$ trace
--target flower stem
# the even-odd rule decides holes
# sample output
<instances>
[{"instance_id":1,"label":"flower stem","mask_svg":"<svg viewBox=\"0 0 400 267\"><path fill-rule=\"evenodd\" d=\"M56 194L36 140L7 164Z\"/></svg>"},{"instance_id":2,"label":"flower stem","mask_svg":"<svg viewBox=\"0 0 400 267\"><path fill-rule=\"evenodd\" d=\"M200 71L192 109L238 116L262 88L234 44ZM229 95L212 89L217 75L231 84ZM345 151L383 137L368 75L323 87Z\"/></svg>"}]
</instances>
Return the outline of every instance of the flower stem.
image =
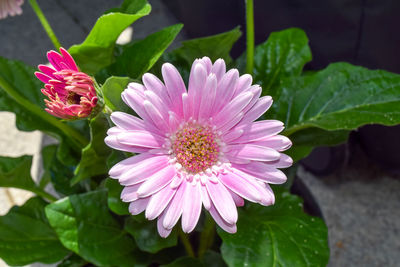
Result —
<instances>
[{"instance_id":1,"label":"flower stem","mask_svg":"<svg viewBox=\"0 0 400 267\"><path fill-rule=\"evenodd\" d=\"M253 0L245 0L246 6L246 39L247 47L246 54L247 58L246 65L246 72L251 75L253 74L254 58L254 9Z\"/></svg>"},{"instance_id":2,"label":"flower stem","mask_svg":"<svg viewBox=\"0 0 400 267\"><path fill-rule=\"evenodd\" d=\"M37 195L47 199L48 200L52 202L59 200L54 196L50 194L43 190L39 189L35 190L30 190Z\"/></svg>"},{"instance_id":3,"label":"flower stem","mask_svg":"<svg viewBox=\"0 0 400 267\"><path fill-rule=\"evenodd\" d=\"M8 94L11 97L18 103L27 109L33 114L37 116L48 123L54 126L60 130L69 137L71 137L73 142L79 150L88 144L88 140L79 132L73 128L68 125L49 115L45 112L38 106L32 103L26 98L18 93L6 80L0 77L0 85Z\"/></svg>"},{"instance_id":4,"label":"flower stem","mask_svg":"<svg viewBox=\"0 0 400 267\"><path fill-rule=\"evenodd\" d=\"M189 256L194 258L195 256L194 251L191 244L189 239L187 235L180 229L179 230L179 237L181 240L184 246L186 251Z\"/></svg>"},{"instance_id":5,"label":"flower stem","mask_svg":"<svg viewBox=\"0 0 400 267\"><path fill-rule=\"evenodd\" d=\"M204 254L212 245L214 241L215 235L215 223L210 214L206 213L205 220L204 228L200 236L200 241L198 251L198 257L201 258Z\"/></svg>"},{"instance_id":6,"label":"flower stem","mask_svg":"<svg viewBox=\"0 0 400 267\"><path fill-rule=\"evenodd\" d=\"M36 0L29 0L29 2L32 8L36 14L40 21L43 27L53 44L57 51L61 47L60 43L57 38L51 27L43 13L38 4Z\"/></svg>"}]
</instances>

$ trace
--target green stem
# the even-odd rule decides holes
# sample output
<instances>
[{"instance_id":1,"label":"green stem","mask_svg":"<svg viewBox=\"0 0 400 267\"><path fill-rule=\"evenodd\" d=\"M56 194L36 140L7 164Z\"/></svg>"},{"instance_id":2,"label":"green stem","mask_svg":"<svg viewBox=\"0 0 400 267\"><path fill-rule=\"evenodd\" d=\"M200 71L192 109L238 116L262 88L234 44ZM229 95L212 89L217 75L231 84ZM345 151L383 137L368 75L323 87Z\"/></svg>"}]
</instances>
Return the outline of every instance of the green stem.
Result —
<instances>
[{"instance_id":1,"label":"green stem","mask_svg":"<svg viewBox=\"0 0 400 267\"><path fill-rule=\"evenodd\" d=\"M7 81L0 77L0 86L18 103L27 109L33 114L56 127L68 136L72 138L72 140L79 150L88 144L88 140L80 133L76 130L68 125L60 121L54 117L49 115L45 112L38 106L37 106L32 103L27 99L21 95L15 90L13 88Z\"/></svg>"},{"instance_id":2,"label":"green stem","mask_svg":"<svg viewBox=\"0 0 400 267\"><path fill-rule=\"evenodd\" d=\"M29 0L29 2L32 8L36 14L40 21L43 27L53 44L57 51L61 47L60 43L57 38L51 27L43 13L38 4L36 0Z\"/></svg>"},{"instance_id":3,"label":"green stem","mask_svg":"<svg viewBox=\"0 0 400 267\"><path fill-rule=\"evenodd\" d=\"M200 240L198 252L198 257L201 258L207 250L211 247L214 242L215 234L215 223L210 214L206 213L205 222L204 228L200 236Z\"/></svg>"},{"instance_id":4,"label":"green stem","mask_svg":"<svg viewBox=\"0 0 400 267\"><path fill-rule=\"evenodd\" d=\"M246 4L246 38L247 48L246 53L247 57L246 68L246 72L250 74L251 75L253 74L254 58L254 9L253 0L245 0Z\"/></svg>"},{"instance_id":5,"label":"green stem","mask_svg":"<svg viewBox=\"0 0 400 267\"><path fill-rule=\"evenodd\" d=\"M54 196L50 194L43 190L39 189L35 190L30 190L37 195L47 199L51 201L52 202L59 200Z\"/></svg>"},{"instance_id":6,"label":"green stem","mask_svg":"<svg viewBox=\"0 0 400 267\"><path fill-rule=\"evenodd\" d=\"M194 258L195 256L194 251L191 244L189 239L187 235L180 229L179 230L179 236L184 246L186 251L189 256Z\"/></svg>"}]
</instances>

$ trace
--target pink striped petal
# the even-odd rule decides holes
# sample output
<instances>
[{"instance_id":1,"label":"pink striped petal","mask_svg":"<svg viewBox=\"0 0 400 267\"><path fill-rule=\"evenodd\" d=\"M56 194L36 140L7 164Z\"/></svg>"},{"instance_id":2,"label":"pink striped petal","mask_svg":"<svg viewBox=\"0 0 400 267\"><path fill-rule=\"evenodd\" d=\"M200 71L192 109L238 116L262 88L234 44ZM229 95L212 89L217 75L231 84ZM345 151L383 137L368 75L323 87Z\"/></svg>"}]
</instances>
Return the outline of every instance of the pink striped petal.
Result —
<instances>
[{"instance_id":1,"label":"pink striped petal","mask_svg":"<svg viewBox=\"0 0 400 267\"><path fill-rule=\"evenodd\" d=\"M254 144L269 147L281 152L282 151L289 149L291 147L292 143L288 137L281 135L274 135L276 136L272 136L256 141L251 143Z\"/></svg>"},{"instance_id":2,"label":"pink striped petal","mask_svg":"<svg viewBox=\"0 0 400 267\"><path fill-rule=\"evenodd\" d=\"M219 175L219 178L224 185L235 193L244 198L248 200L256 203L260 201L261 199L261 195L260 195L258 190L252 186L252 184L248 182L248 179L246 179L240 176L233 173L229 173L224 175L224 174Z\"/></svg>"},{"instance_id":3,"label":"pink striped petal","mask_svg":"<svg viewBox=\"0 0 400 267\"><path fill-rule=\"evenodd\" d=\"M119 182L123 185L131 185L139 183L146 180L155 173L168 166L168 157L163 155L159 156L153 155L153 157L143 160L136 164L126 171L119 176Z\"/></svg>"},{"instance_id":4,"label":"pink striped petal","mask_svg":"<svg viewBox=\"0 0 400 267\"><path fill-rule=\"evenodd\" d=\"M249 92L247 92L241 95L240 95L234 99L229 103L223 107L221 111L213 118L213 123L218 126L222 127L223 126L228 122L230 121L240 113L245 106L249 103L253 96L253 94Z\"/></svg>"},{"instance_id":5,"label":"pink striped petal","mask_svg":"<svg viewBox=\"0 0 400 267\"><path fill-rule=\"evenodd\" d=\"M109 171L109 175L113 178L117 178L122 174L131 168L135 167L139 164L144 160L155 157L153 156L155 155L145 153L137 155L136 155L123 160L113 166Z\"/></svg>"},{"instance_id":6,"label":"pink striped petal","mask_svg":"<svg viewBox=\"0 0 400 267\"><path fill-rule=\"evenodd\" d=\"M240 76L237 82L234 94L233 98L240 94L244 92L250 88L252 83L252 76L248 74L243 74L245 75Z\"/></svg>"},{"instance_id":7,"label":"pink striped petal","mask_svg":"<svg viewBox=\"0 0 400 267\"><path fill-rule=\"evenodd\" d=\"M237 70L235 69L231 69L226 73L218 83L216 97L217 101L214 103L213 112L211 115L213 115L213 116L220 111L221 107L223 107L228 103L231 101L239 74Z\"/></svg>"},{"instance_id":8,"label":"pink striped petal","mask_svg":"<svg viewBox=\"0 0 400 267\"><path fill-rule=\"evenodd\" d=\"M158 79L155 75L149 73L145 73L142 78L144 84L146 88L147 89L153 92L160 97L160 98L166 106L170 108L172 105L171 99L170 99L165 86L162 82L162 81Z\"/></svg>"},{"instance_id":9,"label":"pink striped petal","mask_svg":"<svg viewBox=\"0 0 400 267\"><path fill-rule=\"evenodd\" d=\"M176 172L175 167L170 165L162 169L154 174L148 179L144 182L137 192L140 197L147 197L160 190L170 183L171 183L172 179L176 174Z\"/></svg>"},{"instance_id":10,"label":"pink striped petal","mask_svg":"<svg viewBox=\"0 0 400 267\"><path fill-rule=\"evenodd\" d=\"M206 210L209 210L211 206L211 200L208 193L206 186L203 185L199 188L201 188L201 194L202 202Z\"/></svg>"},{"instance_id":11,"label":"pink striped petal","mask_svg":"<svg viewBox=\"0 0 400 267\"><path fill-rule=\"evenodd\" d=\"M281 184L285 182L286 182L287 178L285 174L281 171L272 166L265 164L267 163L261 162L251 162L251 163L243 165L237 164L232 164L232 167L238 169L255 177L265 182L267 182L273 184Z\"/></svg>"},{"instance_id":12,"label":"pink striped petal","mask_svg":"<svg viewBox=\"0 0 400 267\"><path fill-rule=\"evenodd\" d=\"M244 143L258 140L270 136L275 135L282 131L284 127L282 122L277 120L265 120L261 121L258 121L251 124L250 127L242 127L245 131L243 135L234 142L240 143Z\"/></svg>"},{"instance_id":13,"label":"pink striped petal","mask_svg":"<svg viewBox=\"0 0 400 267\"><path fill-rule=\"evenodd\" d=\"M231 224L225 221L217 210L214 205L211 205L209 211L211 215L217 224L225 231L229 233L236 233L237 229L236 225L235 223Z\"/></svg>"},{"instance_id":14,"label":"pink striped petal","mask_svg":"<svg viewBox=\"0 0 400 267\"><path fill-rule=\"evenodd\" d=\"M207 78L206 83L204 87L204 89L201 95L200 105L199 110L199 119L204 118L208 118L215 101L217 85L217 79L215 75L216 74L210 74Z\"/></svg>"},{"instance_id":15,"label":"pink striped petal","mask_svg":"<svg viewBox=\"0 0 400 267\"><path fill-rule=\"evenodd\" d=\"M128 186L124 187L121 193L121 200L125 202L131 202L137 200L139 197L137 193L138 188L142 185L140 184L135 184L137 185Z\"/></svg>"},{"instance_id":16,"label":"pink striped petal","mask_svg":"<svg viewBox=\"0 0 400 267\"><path fill-rule=\"evenodd\" d=\"M272 161L276 160L280 158L280 153L273 149L266 147L249 144L237 144L235 145L229 145L227 146L228 152L232 157L236 157L249 160L264 161Z\"/></svg>"},{"instance_id":17,"label":"pink striped petal","mask_svg":"<svg viewBox=\"0 0 400 267\"><path fill-rule=\"evenodd\" d=\"M210 182L209 181L206 185L209 195L213 203L221 216L227 223L231 224L235 224L238 218L237 210L234 202L231 195L225 187L220 183L215 184Z\"/></svg>"},{"instance_id":18,"label":"pink striped petal","mask_svg":"<svg viewBox=\"0 0 400 267\"><path fill-rule=\"evenodd\" d=\"M165 63L162 67L162 74L167 90L168 94L170 97L172 103L174 103L173 107L175 112L180 115L182 114L182 102L181 95L186 92L186 88L182 78L178 71L173 65L169 63Z\"/></svg>"},{"instance_id":19,"label":"pink striped petal","mask_svg":"<svg viewBox=\"0 0 400 267\"><path fill-rule=\"evenodd\" d=\"M145 198L140 198L130 203L129 208L129 212L133 215L137 215L144 211L145 210L150 199L149 197Z\"/></svg>"},{"instance_id":20,"label":"pink striped petal","mask_svg":"<svg viewBox=\"0 0 400 267\"><path fill-rule=\"evenodd\" d=\"M207 72L205 68L202 64L198 63L194 66L194 67L190 74L188 95L190 100L190 103L192 103L193 107L192 106L194 120L198 118L199 110L199 106L203 89L205 86L207 78Z\"/></svg>"},{"instance_id":21,"label":"pink striped petal","mask_svg":"<svg viewBox=\"0 0 400 267\"><path fill-rule=\"evenodd\" d=\"M169 128L169 127L166 122L159 110L149 101L147 100L145 100L143 104L144 107L147 113L153 122L153 124L163 132L167 132Z\"/></svg>"},{"instance_id":22,"label":"pink striped petal","mask_svg":"<svg viewBox=\"0 0 400 267\"><path fill-rule=\"evenodd\" d=\"M122 144L127 145L144 147L149 148L160 148L164 142L163 138L152 133L145 131L137 131L133 130L135 131L126 131L121 133L116 136L118 141Z\"/></svg>"},{"instance_id":23,"label":"pink striped petal","mask_svg":"<svg viewBox=\"0 0 400 267\"><path fill-rule=\"evenodd\" d=\"M121 143L117 140L117 136L111 135L109 136L107 136L104 141L110 147L119 150L134 153L143 153L149 151L150 148L141 147L137 146L123 144Z\"/></svg>"},{"instance_id":24,"label":"pink striped petal","mask_svg":"<svg viewBox=\"0 0 400 267\"><path fill-rule=\"evenodd\" d=\"M165 238L168 237L172 230L172 229L173 228L169 229L164 228L163 223L165 215L165 212L158 218L157 223L157 229L161 237Z\"/></svg>"},{"instance_id":25,"label":"pink striped petal","mask_svg":"<svg viewBox=\"0 0 400 267\"><path fill-rule=\"evenodd\" d=\"M202 204L201 197L200 185L198 182L196 185L188 184L186 190L183 203L182 222L182 228L185 233L189 233L193 231L200 217Z\"/></svg>"},{"instance_id":26,"label":"pink striped petal","mask_svg":"<svg viewBox=\"0 0 400 267\"><path fill-rule=\"evenodd\" d=\"M217 59L213 65L211 69L211 73L215 74L217 81L220 81L225 73L226 71L226 67L225 63L223 59Z\"/></svg>"},{"instance_id":27,"label":"pink striped petal","mask_svg":"<svg viewBox=\"0 0 400 267\"><path fill-rule=\"evenodd\" d=\"M252 108L248 110L248 111L244 116L240 124L246 124L254 121L260 117L262 115L269 109L273 102L272 97L268 96L264 96L258 100Z\"/></svg>"},{"instance_id":28,"label":"pink striped petal","mask_svg":"<svg viewBox=\"0 0 400 267\"><path fill-rule=\"evenodd\" d=\"M155 194L151 196L150 200L147 206L145 215L147 219L152 220L156 218L163 212L174 196L177 190L171 188L171 187L167 186Z\"/></svg>"},{"instance_id":29,"label":"pink striped petal","mask_svg":"<svg viewBox=\"0 0 400 267\"><path fill-rule=\"evenodd\" d=\"M163 227L167 229L171 229L174 227L182 213L183 205L183 199L185 191L186 191L187 183L185 180L179 187L175 195L165 211L165 216L163 222Z\"/></svg>"}]
</instances>

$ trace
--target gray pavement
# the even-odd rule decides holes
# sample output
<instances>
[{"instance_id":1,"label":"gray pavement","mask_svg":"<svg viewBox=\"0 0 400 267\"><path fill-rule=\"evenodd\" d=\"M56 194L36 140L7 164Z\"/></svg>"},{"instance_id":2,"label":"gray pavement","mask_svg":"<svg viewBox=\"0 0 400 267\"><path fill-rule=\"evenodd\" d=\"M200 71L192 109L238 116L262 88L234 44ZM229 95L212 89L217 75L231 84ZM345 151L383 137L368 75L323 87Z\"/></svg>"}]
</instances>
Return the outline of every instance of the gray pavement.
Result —
<instances>
[{"instance_id":1,"label":"gray pavement","mask_svg":"<svg viewBox=\"0 0 400 267\"><path fill-rule=\"evenodd\" d=\"M370 162L361 151L357 150L349 165L330 176L321 178L316 177L300 168L298 175L306 184L319 203L328 227L331 252L330 266L399 266L400 256L400 193L400 177L386 174ZM18 59L35 66L46 61L45 52L53 48L51 43L42 29L38 20L29 6L26 2L23 6L24 15L0 20L0 55L4 57ZM82 42L98 16L109 8L119 5L123 0L88 0L84 1L38 0L40 5L47 16L63 46L68 47L73 44ZM36 154L40 148L42 136L38 133L22 133L17 131L13 125L13 115L5 112L0 112L0 154L14 156L25 154ZM142 38L147 34L177 22L165 7L160 0L149 0L153 7L151 15L140 20L133 25L133 38ZM9 192L2 189L0 193L0 211L3 215L11 205ZM12 202L20 204L29 196L22 192L11 191ZM177 40L181 40L185 37L181 33ZM39 169L35 167L32 172L36 174ZM5 266L0 261L0 266Z\"/></svg>"}]
</instances>

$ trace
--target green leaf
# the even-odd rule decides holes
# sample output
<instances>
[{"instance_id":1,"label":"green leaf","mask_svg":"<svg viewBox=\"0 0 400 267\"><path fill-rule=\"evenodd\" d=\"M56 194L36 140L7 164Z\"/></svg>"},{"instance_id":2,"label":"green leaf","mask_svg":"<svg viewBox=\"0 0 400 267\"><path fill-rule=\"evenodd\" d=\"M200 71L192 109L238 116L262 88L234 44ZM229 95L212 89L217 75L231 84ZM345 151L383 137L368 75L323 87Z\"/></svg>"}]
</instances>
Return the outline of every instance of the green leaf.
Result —
<instances>
[{"instance_id":1,"label":"green leaf","mask_svg":"<svg viewBox=\"0 0 400 267\"><path fill-rule=\"evenodd\" d=\"M223 267L227 266L223 259L222 259L220 254L213 251L207 251L201 259L189 257L182 257L175 260L175 261L171 263L166 265L161 265L164 267L178 267L182 266L201 267Z\"/></svg>"},{"instance_id":2,"label":"green leaf","mask_svg":"<svg viewBox=\"0 0 400 267\"><path fill-rule=\"evenodd\" d=\"M57 236L48 223L44 213L44 208L47 203L38 197L34 197L27 201L23 206L19 207L15 206L4 216L0 216L0 256L8 265L27 265L35 262L52 263L59 261L67 255L68 251L60 243Z\"/></svg>"},{"instance_id":3,"label":"green leaf","mask_svg":"<svg viewBox=\"0 0 400 267\"><path fill-rule=\"evenodd\" d=\"M244 209L239 210L238 230L236 234L229 234L218 228L218 233L223 241L221 248L222 256L229 266L323 266L327 265L329 257L329 250L327 238L327 228L324 223L320 218L311 217L303 212L302 203L300 198L280 189L276 194L276 204L267 208L257 204L250 204Z\"/></svg>"},{"instance_id":4,"label":"green leaf","mask_svg":"<svg viewBox=\"0 0 400 267\"><path fill-rule=\"evenodd\" d=\"M157 74L160 78L161 72L161 65L165 62L170 62L178 68L182 76L187 80L193 61L197 58L201 58L205 56L209 57L213 62L219 58L223 58L228 65L232 60L229 54L232 47L242 34L238 26L237 28L227 32L211 36L200 38L198 38L182 42L182 46L167 54L162 57L162 60L159 60L153 69L153 72Z\"/></svg>"},{"instance_id":5,"label":"green leaf","mask_svg":"<svg viewBox=\"0 0 400 267\"><path fill-rule=\"evenodd\" d=\"M108 76L128 76L134 78L139 78L154 65L163 53L169 46L183 27L183 24L177 24L163 29L160 31L150 35L144 39L133 43L133 44L122 47L122 54L116 58L116 62L108 68Z\"/></svg>"},{"instance_id":6,"label":"green leaf","mask_svg":"<svg viewBox=\"0 0 400 267\"><path fill-rule=\"evenodd\" d=\"M28 131L39 130L60 140L60 148L58 151L57 156L64 161L68 161L75 163L74 158L79 158L80 149L84 144L85 140L77 141L76 136L83 137L76 123L65 123L47 113L44 109L45 107L43 99L44 97L40 90L44 86L34 75L35 69L19 61L8 60L0 57L0 111L10 111L16 114L16 125L19 130Z\"/></svg>"},{"instance_id":7,"label":"green leaf","mask_svg":"<svg viewBox=\"0 0 400 267\"><path fill-rule=\"evenodd\" d=\"M42 148L42 157L44 173L41 179L41 188L43 188L42 181L50 181L58 194L63 195L69 195L79 193L84 191L81 185L77 184L78 185L71 186L70 182L73 176L73 172L74 168L73 166L66 165L60 162L56 157L57 145L50 145Z\"/></svg>"},{"instance_id":8,"label":"green leaf","mask_svg":"<svg viewBox=\"0 0 400 267\"><path fill-rule=\"evenodd\" d=\"M177 234L175 230L166 238L161 238L157 231L157 221L149 221L142 215L138 215L136 216L130 216L125 222L125 230L132 235L135 239L136 243L141 250L152 253L156 253L161 250L165 248L172 247L177 245Z\"/></svg>"},{"instance_id":9,"label":"green leaf","mask_svg":"<svg viewBox=\"0 0 400 267\"><path fill-rule=\"evenodd\" d=\"M267 41L256 47L254 58L254 82L262 85L263 91L263 95L270 95L275 97L281 81L284 77L291 77L300 75L303 69L304 65L312 59L311 52L308 43L308 39L303 30L296 28L292 28L277 32L271 33Z\"/></svg>"},{"instance_id":10,"label":"green leaf","mask_svg":"<svg viewBox=\"0 0 400 267\"><path fill-rule=\"evenodd\" d=\"M60 264L57 265L57 267L80 267L87 266L88 264L88 262L83 259L76 254L73 254L63 260Z\"/></svg>"},{"instance_id":11,"label":"green leaf","mask_svg":"<svg viewBox=\"0 0 400 267\"><path fill-rule=\"evenodd\" d=\"M292 157L295 162L307 156L311 152L314 147L323 146L330 146L337 145L346 141L350 132L351 131L346 130L328 131L317 128L312 127L307 129L296 132L290 136L293 146L285 153Z\"/></svg>"},{"instance_id":12,"label":"green leaf","mask_svg":"<svg viewBox=\"0 0 400 267\"><path fill-rule=\"evenodd\" d=\"M366 124L376 123L387 125L395 125L400 123L400 75L379 70L372 70L344 63L334 63L323 70L311 75L283 80L280 91L280 96L273 107L274 117L284 122L286 127L285 134L291 135L298 131L315 127L328 131L351 130Z\"/></svg>"},{"instance_id":13,"label":"green leaf","mask_svg":"<svg viewBox=\"0 0 400 267\"><path fill-rule=\"evenodd\" d=\"M125 0L121 7L101 16L96 23L87 37L82 44L72 46L69 51L76 61L81 70L89 74L93 74L112 63L113 59L113 53L116 40L122 32L125 29L138 19L149 14L151 10L151 6L144 0Z\"/></svg>"},{"instance_id":14,"label":"green leaf","mask_svg":"<svg viewBox=\"0 0 400 267\"><path fill-rule=\"evenodd\" d=\"M108 197L107 202L110 209L110 210L119 215L128 215L130 214L128 209L129 205L129 203L123 202L121 199L121 193L124 187L120 185L118 181L118 180L113 179L109 178L106 181L105 186L108 190Z\"/></svg>"},{"instance_id":15,"label":"green leaf","mask_svg":"<svg viewBox=\"0 0 400 267\"><path fill-rule=\"evenodd\" d=\"M124 103L121 97L121 93L126 89L128 84L133 81L131 78L127 77L111 77L106 80L106 81L102 87L102 90L105 103L107 107L113 111L120 111L128 113L132 112L130 108Z\"/></svg>"},{"instance_id":16,"label":"green leaf","mask_svg":"<svg viewBox=\"0 0 400 267\"><path fill-rule=\"evenodd\" d=\"M108 211L107 202L107 191L94 191L85 194L73 195L58 201L47 206L45 210L51 226L54 228L62 244L86 260L98 266L134 266L135 262L135 253L136 247L132 239L121 227L121 226Z\"/></svg>"},{"instance_id":17,"label":"green leaf","mask_svg":"<svg viewBox=\"0 0 400 267\"><path fill-rule=\"evenodd\" d=\"M104 140L107 135L106 133L109 127L107 119L103 113L99 113L96 117L90 120L90 130L91 138L90 142L82 151L82 156L81 160L74 173L75 175L71 181L71 186L83 180L94 176L103 175L107 175L108 171L108 168L106 164L107 159L111 153L111 149L104 143Z\"/></svg>"},{"instance_id":18,"label":"green leaf","mask_svg":"<svg viewBox=\"0 0 400 267\"><path fill-rule=\"evenodd\" d=\"M5 157L0 157L0 187L10 187L17 188L30 191L36 194L44 197L50 200L56 200L52 195L50 195L37 185L35 183L32 178L30 173L32 161L32 156L22 156L17 158Z\"/></svg>"}]
</instances>

